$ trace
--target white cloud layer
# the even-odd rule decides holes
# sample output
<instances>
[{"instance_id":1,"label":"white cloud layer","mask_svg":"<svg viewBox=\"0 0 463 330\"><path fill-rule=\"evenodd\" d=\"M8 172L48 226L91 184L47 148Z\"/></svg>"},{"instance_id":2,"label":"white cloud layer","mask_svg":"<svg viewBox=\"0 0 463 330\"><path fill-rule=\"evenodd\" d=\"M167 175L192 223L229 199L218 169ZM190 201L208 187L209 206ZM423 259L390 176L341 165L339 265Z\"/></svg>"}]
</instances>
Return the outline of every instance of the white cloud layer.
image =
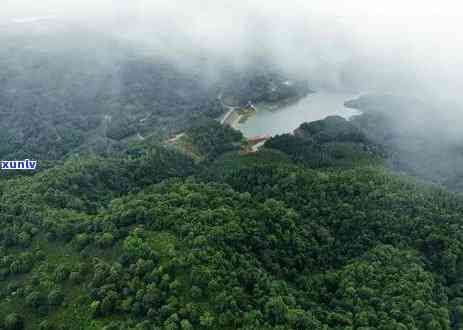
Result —
<instances>
[{"instance_id":1,"label":"white cloud layer","mask_svg":"<svg viewBox=\"0 0 463 330\"><path fill-rule=\"evenodd\" d=\"M59 0L4 0L0 17L0 25L7 26L6 31L16 29L17 25L36 24L55 20L63 24L70 23L103 30L116 36L133 40L154 51L191 52L199 51L226 57L240 65L257 53L266 54L287 70L312 76L321 84L336 86L344 84L343 78L355 80L352 84L361 89L394 90L416 89L445 96L457 96L462 83L463 45L463 21L460 17L463 10L463 2L453 1L381 0L353 0L349 1L331 0L288 0L284 1L252 0L219 1L213 0Z\"/></svg>"}]
</instances>

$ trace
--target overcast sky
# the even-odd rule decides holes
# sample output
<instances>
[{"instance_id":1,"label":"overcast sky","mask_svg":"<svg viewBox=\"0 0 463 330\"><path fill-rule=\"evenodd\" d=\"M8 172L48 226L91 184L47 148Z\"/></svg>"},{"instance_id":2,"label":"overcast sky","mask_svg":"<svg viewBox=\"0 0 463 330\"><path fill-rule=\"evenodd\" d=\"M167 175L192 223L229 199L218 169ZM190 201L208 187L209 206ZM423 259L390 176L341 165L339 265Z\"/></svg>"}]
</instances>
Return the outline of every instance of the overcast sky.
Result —
<instances>
[{"instance_id":1,"label":"overcast sky","mask_svg":"<svg viewBox=\"0 0 463 330\"><path fill-rule=\"evenodd\" d=\"M445 90L449 95L458 94L462 82L463 46L463 5L461 1L375 0L315 0L311 1L301 0L272 1L268 0L240 0L228 1L206 0L3 0L0 14L1 24L11 31L20 26L56 21L65 24L69 22L102 28L118 36L138 41L145 46L158 50L166 46L181 51L197 49L229 57L241 63L253 52L265 52L274 57L288 70L323 76L328 82L336 84L343 70L355 68L368 81L367 85L377 89L387 89L388 86L405 89L413 85L436 90Z\"/></svg>"}]
</instances>

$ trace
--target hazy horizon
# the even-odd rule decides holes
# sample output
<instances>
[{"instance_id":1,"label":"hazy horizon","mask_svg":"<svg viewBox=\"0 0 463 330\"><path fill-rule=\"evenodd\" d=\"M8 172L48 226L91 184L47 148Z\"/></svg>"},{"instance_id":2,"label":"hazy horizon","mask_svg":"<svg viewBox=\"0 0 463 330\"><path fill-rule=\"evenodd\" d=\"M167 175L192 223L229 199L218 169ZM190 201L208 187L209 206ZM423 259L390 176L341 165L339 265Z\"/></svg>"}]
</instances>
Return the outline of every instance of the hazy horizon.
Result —
<instances>
[{"instance_id":1,"label":"hazy horizon","mask_svg":"<svg viewBox=\"0 0 463 330\"><path fill-rule=\"evenodd\" d=\"M0 33L31 29L36 32L38 25L50 25L43 33L51 33L56 29L65 38L67 32L58 29L70 28L110 35L117 39L128 40L141 49L163 54L168 58L179 56L184 58L202 56L228 60L238 67L243 66L255 56L265 56L285 71L309 77L317 86L324 87L382 92L404 92L424 96L458 98L463 54L460 35L461 25L457 14L461 6L453 3L434 5L414 1L404 2L395 1L387 2L355 1L340 5L333 1L320 1L313 3L295 0L282 2L272 1L203 1L199 2L183 1L125 1L121 0L75 1L43 1L39 4L32 1L16 0L6 2L6 8L0 15L2 29Z\"/></svg>"}]
</instances>

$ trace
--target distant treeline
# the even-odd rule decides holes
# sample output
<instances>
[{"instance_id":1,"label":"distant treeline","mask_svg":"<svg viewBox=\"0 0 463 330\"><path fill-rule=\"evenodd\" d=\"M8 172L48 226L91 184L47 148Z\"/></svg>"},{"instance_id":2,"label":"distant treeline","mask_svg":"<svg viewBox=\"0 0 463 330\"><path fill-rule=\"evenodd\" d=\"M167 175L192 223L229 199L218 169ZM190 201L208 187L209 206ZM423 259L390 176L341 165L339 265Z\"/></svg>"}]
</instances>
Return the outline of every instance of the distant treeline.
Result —
<instances>
[{"instance_id":1,"label":"distant treeline","mask_svg":"<svg viewBox=\"0 0 463 330\"><path fill-rule=\"evenodd\" d=\"M205 75L206 68L193 66L185 68L163 58L135 53L126 45L97 36L90 36L85 44L76 44L68 40L60 40L59 47L50 40L37 38L29 47L23 47L31 40L19 38L3 39L0 54L0 66L5 69L0 71L0 159L33 158L45 160L59 160L69 154L90 150L99 154L111 152L125 147L127 140L138 135L156 137L159 141L170 135L219 117L226 111L219 99L220 95L236 95L242 102L267 100L272 101L287 98L305 92L307 82L303 88L299 81L287 86L283 82L290 79L268 66L245 75L235 70L226 69L226 64L216 67L217 77L213 79ZM239 91L235 90L237 86L241 86Z\"/></svg>"}]
</instances>

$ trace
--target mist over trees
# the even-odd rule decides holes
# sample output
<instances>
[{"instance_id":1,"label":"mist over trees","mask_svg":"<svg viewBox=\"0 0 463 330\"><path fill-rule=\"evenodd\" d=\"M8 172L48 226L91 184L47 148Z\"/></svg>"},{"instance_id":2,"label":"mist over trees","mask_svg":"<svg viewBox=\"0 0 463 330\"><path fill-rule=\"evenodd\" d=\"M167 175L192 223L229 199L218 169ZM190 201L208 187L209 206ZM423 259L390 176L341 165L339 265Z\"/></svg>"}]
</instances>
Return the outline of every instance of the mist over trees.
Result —
<instances>
[{"instance_id":1,"label":"mist over trees","mask_svg":"<svg viewBox=\"0 0 463 330\"><path fill-rule=\"evenodd\" d=\"M463 232L461 103L459 94L461 63L458 39L459 26L456 8L395 1L373 5L366 1L352 2L260 1L125 1L119 0L47 1L7 0L0 14L0 159L38 159L40 169L31 173L2 171L0 177L0 329L54 330L129 330L252 329L275 330L298 329L342 330L395 329L457 330L463 328ZM255 153L241 131L219 122L227 111L261 102L274 104L307 96L316 91L347 91L360 96L345 105L363 111L349 120L336 116L301 124L293 133L273 136Z\"/></svg>"}]
</instances>

